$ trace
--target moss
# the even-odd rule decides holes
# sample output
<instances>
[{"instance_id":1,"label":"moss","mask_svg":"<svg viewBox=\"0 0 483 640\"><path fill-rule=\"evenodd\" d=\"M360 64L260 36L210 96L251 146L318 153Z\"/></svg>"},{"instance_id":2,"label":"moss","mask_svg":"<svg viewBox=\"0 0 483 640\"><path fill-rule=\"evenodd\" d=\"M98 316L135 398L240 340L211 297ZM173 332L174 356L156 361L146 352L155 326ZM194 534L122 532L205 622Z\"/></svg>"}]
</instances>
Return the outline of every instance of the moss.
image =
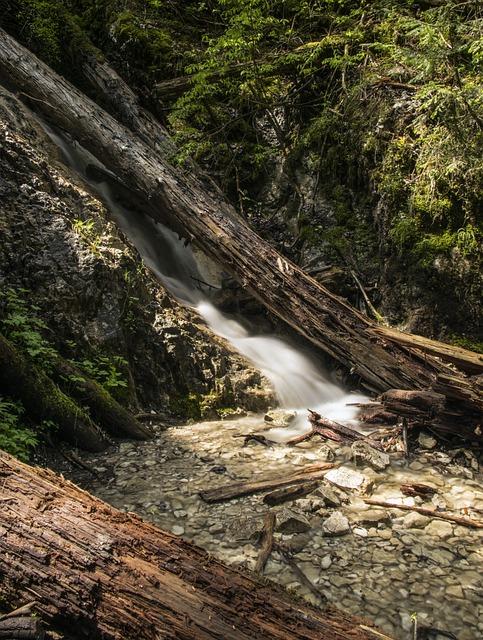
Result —
<instances>
[{"instance_id":1,"label":"moss","mask_svg":"<svg viewBox=\"0 0 483 640\"><path fill-rule=\"evenodd\" d=\"M477 341L472 340L465 336L459 336L455 334L451 334L449 337L449 342L452 344L477 353L483 353L483 342Z\"/></svg>"},{"instance_id":2,"label":"moss","mask_svg":"<svg viewBox=\"0 0 483 640\"><path fill-rule=\"evenodd\" d=\"M186 395L170 396L169 408L172 413L180 418L188 420L188 419L197 420L201 419L201 413L200 402L201 398L200 394L190 393Z\"/></svg>"}]
</instances>

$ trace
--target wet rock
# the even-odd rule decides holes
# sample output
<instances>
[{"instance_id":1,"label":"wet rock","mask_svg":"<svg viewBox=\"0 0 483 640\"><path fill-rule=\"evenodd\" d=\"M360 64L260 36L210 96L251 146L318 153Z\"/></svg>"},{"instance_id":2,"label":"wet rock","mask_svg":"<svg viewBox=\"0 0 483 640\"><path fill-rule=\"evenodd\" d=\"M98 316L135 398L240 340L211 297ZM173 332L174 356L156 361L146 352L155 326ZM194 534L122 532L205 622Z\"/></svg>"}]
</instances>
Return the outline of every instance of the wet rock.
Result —
<instances>
[{"instance_id":1,"label":"wet rock","mask_svg":"<svg viewBox=\"0 0 483 640\"><path fill-rule=\"evenodd\" d=\"M303 513L286 508L281 509L276 511L277 524L276 531L286 534L297 533L303 533L309 531L311 528L310 522Z\"/></svg>"},{"instance_id":2,"label":"wet rock","mask_svg":"<svg viewBox=\"0 0 483 640\"><path fill-rule=\"evenodd\" d=\"M416 512L409 512L402 520L402 524L404 528L409 529L421 529L427 526L430 521L430 518Z\"/></svg>"},{"instance_id":3,"label":"wet rock","mask_svg":"<svg viewBox=\"0 0 483 640\"><path fill-rule=\"evenodd\" d=\"M180 536L184 534L184 527L177 525L176 525L171 528L172 533L176 535L180 535Z\"/></svg>"},{"instance_id":4,"label":"wet rock","mask_svg":"<svg viewBox=\"0 0 483 640\"><path fill-rule=\"evenodd\" d=\"M280 409L275 409L267 412L264 417L265 421L270 423L273 427L286 427L290 425L297 416L297 411L287 411Z\"/></svg>"},{"instance_id":5,"label":"wet rock","mask_svg":"<svg viewBox=\"0 0 483 640\"><path fill-rule=\"evenodd\" d=\"M453 536L453 526L448 522L443 520L439 520L435 519L428 524L425 528L425 533L428 535L440 538L444 540Z\"/></svg>"},{"instance_id":6,"label":"wet rock","mask_svg":"<svg viewBox=\"0 0 483 640\"><path fill-rule=\"evenodd\" d=\"M425 449L430 450L435 448L437 444L437 439L429 433L422 431L418 437L418 442L421 448Z\"/></svg>"},{"instance_id":7,"label":"wet rock","mask_svg":"<svg viewBox=\"0 0 483 640\"><path fill-rule=\"evenodd\" d=\"M326 506L331 507L335 507L340 506L341 502L340 498L337 494L331 487L326 485L323 485L315 491L315 495L319 496L323 499Z\"/></svg>"},{"instance_id":8,"label":"wet rock","mask_svg":"<svg viewBox=\"0 0 483 640\"><path fill-rule=\"evenodd\" d=\"M347 489L355 489L360 487L366 479L364 475L347 467L340 467L336 469L332 469L325 475L325 479L330 482L339 487Z\"/></svg>"},{"instance_id":9,"label":"wet rock","mask_svg":"<svg viewBox=\"0 0 483 640\"><path fill-rule=\"evenodd\" d=\"M334 536L343 535L350 531L350 526L348 518L339 511L335 511L323 522L322 529L326 535Z\"/></svg>"},{"instance_id":10,"label":"wet rock","mask_svg":"<svg viewBox=\"0 0 483 640\"><path fill-rule=\"evenodd\" d=\"M391 523L391 518L388 512L383 509L368 509L370 510L362 511L357 517L357 521L361 523L376 526L380 523Z\"/></svg>"},{"instance_id":11,"label":"wet rock","mask_svg":"<svg viewBox=\"0 0 483 640\"><path fill-rule=\"evenodd\" d=\"M246 517L242 516L242 517L235 518L227 525L227 531L232 539L237 540L256 540L261 534L263 527L263 518Z\"/></svg>"},{"instance_id":12,"label":"wet rock","mask_svg":"<svg viewBox=\"0 0 483 640\"><path fill-rule=\"evenodd\" d=\"M377 470L382 471L390 464L390 458L388 454L380 451L371 446L367 442L361 441L355 441L352 445L351 449L353 458L356 464L360 465L363 464L367 464Z\"/></svg>"}]
</instances>

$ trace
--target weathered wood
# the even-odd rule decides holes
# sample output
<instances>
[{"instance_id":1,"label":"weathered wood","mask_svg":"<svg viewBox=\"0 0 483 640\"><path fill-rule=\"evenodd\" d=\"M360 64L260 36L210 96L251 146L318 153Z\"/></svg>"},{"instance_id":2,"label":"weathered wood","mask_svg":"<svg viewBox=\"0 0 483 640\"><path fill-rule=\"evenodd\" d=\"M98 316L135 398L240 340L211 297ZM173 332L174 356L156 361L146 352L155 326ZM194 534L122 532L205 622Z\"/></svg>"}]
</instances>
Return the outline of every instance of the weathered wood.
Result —
<instances>
[{"instance_id":1,"label":"weathered wood","mask_svg":"<svg viewBox=\"0 0 483 640\"><path fill-rule=\"evenodd\" d=\"M315 482L310 482L300 485L292 485L275 490L265 495L263 501L268 505L273 506L298 499L314 491L318 488L319 484L316 480Z\"/></svg>"},{"instance_id":2,"label":"weathered wood","mask_svg":"<svg viewBox=\"0 0 483 640\"><path fill-rule=\"evenodd\" d=\"M421 357L421 352L382 337L374 331L376 325L340 298L334 295L277 252L253 232L236 214L216 189L209 189L199 175L181 173L179 169L172 166L161 151L156 152L145 138L155 138L152 127L142 141L140 130L135 135L54 72L4 32L0 30L0 78L23 92L24 98L50 122L68 132L95 155L141 198L146 201L150 212L184 234L235 275L245 288L275 314L345 367L369 389L384 390L391 388L421 388L430 386L437 373L449 370L432 356Z\"/></svg>"},{"instance_id":3,"label":"weathered wood","mask_svg":"<svg viewBox=\"0 0 483 640\"><path fill-rule=\"evenodd\" d=\"M24 357L9 340L0 334L0 388L9 395L20 400L29 414L38 421L49 420L53 421L59 428L59 437L66 440L72 444L91 451L102 451L109 445L109 441L85 411L70 398L63 394L50 378Z\"/></svg>"},{"instance_id":4,"label":"weathered wood","mask_svg":"<svg viewBox=\"0 0 483 640\"><path fill-rule=\"evenodd\" d=\"M264 568L273 548L274 542L274 532L276 521L276 514L272 511L268 511L265 515L264 520L264 524L261 536L261 545L255 568L255 573L262 573Z\"/></svg>"},{"instance_id":5,"label":"weathered wood","mask_svg":"<svg viewBox=\"0 0 483 640\"><path fill-rule=\"evenodd\" d=\"M374 328L375 333L385 337L396 343L419 349L424 352L438 357L445 361L453 364L463 371L470 374L479 374L483 372L483 354L476 353L460 347L444 343L421 336L413 334L409 334L398 331L389 327L381 326Z\"/></svg>"},{"instance_id":6,"label":"weathered wood","mask_svg":"<svg viewBox=\"0 0 483 640\"><path fill-rule=\"evenodd\" d=\"M7 639L11 640L15 639L20 640L44 640L45 636L45 631L40 620L35 618L22 616L18 616L14 617L11 617L0 620L0 639Z\"/></svg>"},{"instance_id":7,"label":"weathered wood","mask_svg":"<svg viewBox=\"0 0 483 640\"><path fill-rule=\"evenodd\" d=\"M309 410L309 421L316 433L320 433L323 434L327 429L336 434L344 441L350 443L360 440L379 450L383 450L381 444L371 438L366 436L355 430L322 416L316 412Z\"/></svg>"},{"instance_id":8,"label":"weathered wood","mask_svg":"<svg viewBox=\"0 0 483 640\"><path fill-rule=\"evenodd\" d=\"M293 602L286 591L258 580L255 575L226 567L202 550L171 534L162 531L132 514L121 513L48 470L32 468L0 452L0 472L2 493L13 500L2 504L0 511L0 574L2 594L9 594L11 607L24 602L35 592L38 613L47 624L59 629L72 640L158 640L321 640L370 640L374 636L360 626L369 624L334 609L317 610L299 601Z\"/></svg>"},{"instance_id":9,"label":"weathered wood","mask_svg":"<svg viewBox=\"0 0 483 640\"><path fill-rule=\"evenodd\" d=\"M337 466L331 463L310 465L292 474L276 478L266 478L254 481L243 481L200 492L200 497L206 502L210 503L223 501L252 494L270 490L279 487L305 483L308 481L323 478L328 470Z\"/></svg>"},{"instance_id":10,"label":"weathered wood","mask_svg":"<svg viewBox=\"0 0 483 640\"><path fill-rule=\"evenodd\" d=\"M370 505L383 507L387 508L411 511L415 511L419 513L430 517L454 522L458 524L472 528L483 528L483 521L473 519L463 516L458 516L447 512L439 511L428 508L416 506L412 506L403 504L393 504L395 503L374 499L364 499L365 503Z\"/></svg>"}]
</instances>

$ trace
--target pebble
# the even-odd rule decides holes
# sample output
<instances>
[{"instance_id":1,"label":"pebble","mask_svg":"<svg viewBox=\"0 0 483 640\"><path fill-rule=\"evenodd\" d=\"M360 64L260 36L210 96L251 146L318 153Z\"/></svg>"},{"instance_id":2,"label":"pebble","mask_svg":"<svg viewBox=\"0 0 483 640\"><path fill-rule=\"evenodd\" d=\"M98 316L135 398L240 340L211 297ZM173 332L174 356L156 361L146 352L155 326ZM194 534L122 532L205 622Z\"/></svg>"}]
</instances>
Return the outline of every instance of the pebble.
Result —
<instances>
[{"instance_id":1,"label":"pebble","mask_svg":"<svg viewBox=\"0 0 483 640\"><path fill-rule=\"evenodd\" d=\"M185 531L184 527L176 525L171 528L172 533L179 536L183 535Z\"/></svg>"}]
</instances>

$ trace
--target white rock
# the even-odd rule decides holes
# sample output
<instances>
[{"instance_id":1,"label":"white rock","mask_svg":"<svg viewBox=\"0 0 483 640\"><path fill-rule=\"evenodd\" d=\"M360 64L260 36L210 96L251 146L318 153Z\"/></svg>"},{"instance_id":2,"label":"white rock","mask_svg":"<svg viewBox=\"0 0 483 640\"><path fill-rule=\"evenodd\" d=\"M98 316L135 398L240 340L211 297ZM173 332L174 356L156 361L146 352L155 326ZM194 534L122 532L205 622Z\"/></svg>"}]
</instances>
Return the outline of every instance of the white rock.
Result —
<instances>
[{"instance_id":1,"label":"white rock","mask_svg":"<svg viewBox=\"0 0 483 640\"><path fill-rule=\"evenodd\" d=\"M340 467L336 469L332 469L325 474L325 479L337 486L343 488L354 489L360 487L366 479L365 476L358 472L346 467Z\"/></svg>"},{"instance_id":2,"label":"white rock","mask_svg":"<svg viewBox=\"0 0 483 640\"><path fill-rule=\"evenodd\" d=\"M180 536L184 534L184 527L176 525L171 528L172 533L176 535L180 535Z\"/></svg>"},{"instance_id":3,"label":"white rock","mask_svg":"<svg viewBox=\"0 0 483 640\"><path fill-rule=\"evenodd\" d=\"M323 557L320 562L320 565L322 569L327 569L331 566L332 562L332 559L330 555L327 555Z\"/></svg>"},{"instance_id":4,"label":"white rock","mask_svg":"<svg viewBox=\"0 0 483 640\"><path fill-rule=\"evenodd\" d=\"M350 531L350 526L348 518L339 511L335 511L323 522L322 529L326 535L342 535Z\"/></svg>"},{"instance_id":5,"label":"white rock","mask_svg":"<svg viewBox=\"0 0 483 640\"><path fill-rule=\"evenodd\" d=\"M353 532L354 534L364 538L368 536L368 532L367 529L358 527L357 527L353 529Z\"/></svg>"},{"instance_id":6,"label":"white rock","mask_svg":"<svg viewBox=\"0 0 483 640\"><path fill-rule=\"evenodd\" d=\"M413 528L420 529L426 527L430 521L428 517L423 515L416 512L409 512L402 520L403 527L408 529Z\"/></svg>"}]
</instances>

